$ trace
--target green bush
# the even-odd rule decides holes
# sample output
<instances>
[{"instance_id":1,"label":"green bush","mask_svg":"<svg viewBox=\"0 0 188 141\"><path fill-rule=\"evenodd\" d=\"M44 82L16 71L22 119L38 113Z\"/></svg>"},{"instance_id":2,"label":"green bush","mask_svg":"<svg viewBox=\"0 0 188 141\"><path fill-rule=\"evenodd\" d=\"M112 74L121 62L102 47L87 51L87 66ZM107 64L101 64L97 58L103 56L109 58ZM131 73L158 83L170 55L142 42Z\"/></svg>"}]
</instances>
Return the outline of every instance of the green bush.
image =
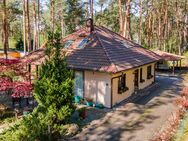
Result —
<instances>
[{"instance_id":1,"label":"green bush","mask_svg":"<svg viewBox=\"0 0 188 141\"><path fill-rule=\"evenodd\" d=\"M15 47L16 45L16 49L20 51L23 51L24 49L23 40L21 36L17 41Z\"/></svg>"},{"instance_id":2,"label":"green bush","mask_svg":"<svg viewBox=\"0 0 188 141\"><path fill-rule=\"evenodd\" d=\"M38 105L31 114L23 117L21 121L11 128L0 134L0 140L5 141L33 141L37 139L41 141L50 141L55 140L61 136L65 132L64 125L68 124L70 117L74 111L75 108L72 102L73 96L74 96L73 91L73 73L67 66L65 55L62 59L60 52L61 45L60 40L60 36L59 31L55 33L49 33L48 39L46 55L49 57L41 67L39 71L39 79L35 82L34 87L34 96L38 104Z\"/></svg>"},{"instance_id":3,"label":"green bush","mask_svg":"<svg viewBox=\"0 0 188 141\"><path fill-rule=\"evenodd\" d=\"M47 128L48 130L47 124L43 122L44 121L39 118L43 118L42 117L34 115L33 116L32 114L25 117L15 125L10 128L2 133L0 135L0 140L3 141L33 141L37 139L39 139L41 141L46 141L47 138L48 140L48 135Z\"/></svg>"},{"instance_id":4,"label":"green bush","mask_svg":"<svg viewBox=\"0 0 188 141\"><path fill-rule=\"evenodd\" d=\"M14 121L15 120L15 116L14 111L11 111L7 109L6 110L2 110L4 111L0 110L0 124L5 123L9 123Z\"/></svg>"}]
</instances>

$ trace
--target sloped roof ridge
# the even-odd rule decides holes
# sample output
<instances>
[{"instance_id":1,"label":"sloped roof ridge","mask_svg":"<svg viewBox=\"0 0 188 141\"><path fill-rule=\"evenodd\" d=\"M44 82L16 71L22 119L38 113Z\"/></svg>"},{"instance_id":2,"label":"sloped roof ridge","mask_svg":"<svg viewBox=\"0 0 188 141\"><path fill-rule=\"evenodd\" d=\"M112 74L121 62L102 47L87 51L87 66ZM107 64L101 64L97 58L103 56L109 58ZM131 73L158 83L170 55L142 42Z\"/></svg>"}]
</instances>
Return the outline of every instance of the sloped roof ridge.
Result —
<instances>
[{"instance_id":1,"label":"sloped roof ridge","mask_svg":"<svg viewBox=\"0 0 188 141\"><path fill-rule=\"evenodd\" d=\"M100 38L97 34L97 30L95 36L96 36L104 51L111 65L115 67L116 71L118 71L117 67L116 66L112 60L111 60L110 56L109 56L107 51L102 42Z\"/></svg>"},{"instance_id":2,"label":"sloped roof ridge","mask_svg":"<svg viewBox=\"0 0 188 141\"><path fill-rule=\"evenodd\" d=\"M83 30L86 30L86 27L84 26L82 27L76 31L70 34L69 34L62 38L62 40L65 40L69 37L78 33Z\"/></svg>"},{"instance_id":3,"label":"sloped roof ridge","mask_svg":"<svg viewBox=\"0 0 188 141\"><path fill-rule=\"evenodd\" d=\"M103 26L100 26L103 28L109 32L110 32L116 35L124 40L125 40L135 45L134 47L143 47L139 44L138 44L131 40L126 38L115 32L111 30L110 30L107 28ZM99 26L99 28L100 28L100 27Z\"/></svg>"},{"instance_id":4,"label":"sloped roof ridge","mask_svg":"<svg viewBox=\"0 0 188 141\"><path fill-rule=\"evenodd\" d=\"M135 43L135 42L124 37L115 32L110 30L107 28L103 26L101 26L102 28L107 30L107 31L117 35L118 36L123 39L135 45L135 46L132 47L139 47L144 49L150 52L151 52L159 57L160 57L157 53L153 52L150 50L146 48L145 48L141 45L137 43ZM99 28L100 28L100 27L99 26Z\"/></svg>"}]
</instances>

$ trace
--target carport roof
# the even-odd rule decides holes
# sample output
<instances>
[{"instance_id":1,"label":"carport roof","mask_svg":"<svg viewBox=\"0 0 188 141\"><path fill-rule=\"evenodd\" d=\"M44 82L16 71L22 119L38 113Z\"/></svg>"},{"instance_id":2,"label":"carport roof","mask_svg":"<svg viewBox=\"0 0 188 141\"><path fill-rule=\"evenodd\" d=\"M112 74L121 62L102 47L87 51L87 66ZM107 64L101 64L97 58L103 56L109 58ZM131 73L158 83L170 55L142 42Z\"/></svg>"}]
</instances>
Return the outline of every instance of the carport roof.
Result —
<instances>
[{"instance_id":1,"label":"carport roof","mask_svg":"<svg viewBox=\"0 0 188 141\"><path fill-rule=\"evenodd\" d=\"M185 58L186 57L182 56L170 53L158 50L157 51L153 51L160 56L161 56L162 59L166 61L178 61Z\"/></svg>"}]
</instances>

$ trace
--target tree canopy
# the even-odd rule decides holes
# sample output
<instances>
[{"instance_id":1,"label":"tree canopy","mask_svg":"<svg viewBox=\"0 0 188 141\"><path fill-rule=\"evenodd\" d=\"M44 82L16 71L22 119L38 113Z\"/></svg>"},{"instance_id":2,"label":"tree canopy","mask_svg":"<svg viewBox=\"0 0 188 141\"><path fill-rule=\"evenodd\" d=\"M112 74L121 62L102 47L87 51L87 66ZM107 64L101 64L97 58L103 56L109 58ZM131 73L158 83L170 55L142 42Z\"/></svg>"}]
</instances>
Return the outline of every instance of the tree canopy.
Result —
<instances>
[{"instance_id":1,"label":"tree canopy","mask_svg":"<svg viewBox=\"0 0 188 141\"><path fill-rule=\"evenodd\" d=\"M3 15L5 7L6 7L6 17L7 21L6 26L7 28L8 48L12 48L16 45L18 49L23 49L26 51L37 49L47 38L46 29L54 27L54 29L60 28L62 37L75 31L84 24L85 19L94 15L94 23L97 25L104 26L120 34L125 37L135 41L150 49L158 49L178 54L181 54L187 50L188 38L188 0L162 0L158 1L154 0L148 1L150 0L99 0L95 1L87 0L35 0L31 1L27 0L6 0L6 6L1 3L1 7L0 14ZM3 16L0 16L0 26L3 27ZM4 46L0 41L0 47ZM0 32L3 33L3 28L1 28ZM92 3L93 2L94 7L92 11ZM27 48L31 45L30 49ZM1 42L3 36L1 36ZM25 47L18 47L23 46Z\"/></svg>"}]
</instances>

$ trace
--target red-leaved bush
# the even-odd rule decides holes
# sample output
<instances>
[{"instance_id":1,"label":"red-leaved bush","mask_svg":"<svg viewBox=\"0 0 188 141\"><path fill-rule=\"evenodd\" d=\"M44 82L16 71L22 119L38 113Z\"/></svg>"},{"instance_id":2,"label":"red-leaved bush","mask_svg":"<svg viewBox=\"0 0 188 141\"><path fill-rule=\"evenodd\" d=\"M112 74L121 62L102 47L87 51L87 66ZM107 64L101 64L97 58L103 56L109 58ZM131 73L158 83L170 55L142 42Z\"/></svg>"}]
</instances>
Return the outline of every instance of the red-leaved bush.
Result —
<instances>
[{"instance_id":1,"label":"red-leaved bush","mask_svg":"<svg viewBox=\"0 0 188 141\"><path fill-rule=\"evenodd\" d=\"M181 92L181 96L186 96L184 97L188 98L188 87L184 87Z\"/></svg>"},{"instance_id":2,"label":"red-leaved bush","mask_svg":"<svg viewBox=\"0 0 188 141\"><path fill-rule=\"evenodd\" d=\"M11 96L15 98L24 97L26 97L31 96L32 88L32 84L29 82L17 82L19 81L13 82L11 81L5 77L0 77L0 91L5 91L12 90L12 94Z\"/></svg>"},{"instance_id":3,"label":"red-leaved bush","mask_svg":"<svg viewBox=\"0 0 188 141\"><path fill-rule=\"evenodd\" d=\"M16 98L21 97L26 97L31 95L32 87L32 86L31 82L27 82L26 80L30 80L29 79L31 75L26 68L26 65L29 63L26 61L23 62L19 59L0 59L0 72L2 76L0 76L0 91L7 91L12 90L12 94L11 96ZM21 82L19 81L13 82L11 78L5 75L8 71L14 72L15 75L18 76L22 77L25 81Z\"/></svg>"},{"instance_id":4,"label":"red-leaved bush","mask_svg":"<svg viewBox=\"0 0 188 141\"><path fill-rule=\"evenodd\" d=\"M13 65L17 64L21 62L20 59L6 59L0 58L0 63L1 67L3 65L10 66L8 65Z\"/></svg>"},{"instance_id":5,"label":"red-leaved bush","mask_svg":"<svg viewBox=\"0 0 188 141\"><path fill-rule=\"evenodd\" d=\"M27 97L31 96L32 88L32 87L31 83L27 82L15 82L14 85L13 90L13 94L11 96L15 98L23 97Z\"/></svg>"},{"instance_id":6,"label":"red-leaved bush","mask_svg":"<svg viewBox=\"0 0 188 141\"><path fill-rule=\"evenodd\" d=\"M0 78L0 91L8 91L8 90L13 88L13 83L11 78L9 77L3 76L1 77Z\"/></svg>"},{"instance_id":7,"label":"red-leaved bush","mask_svg":"<svg viewBox=\"0 0 188 141\"><path fill-rule=\"evenodd\" d=\"M27 69L26 70L26 65L29 64L27 61L24 62L19 59L0 59L0 73L2 74L7 72L10 71L15 73L15 75L20 76L21 76L26 80L28 80L30 75Z\"/></svg>"}]
</instances>

